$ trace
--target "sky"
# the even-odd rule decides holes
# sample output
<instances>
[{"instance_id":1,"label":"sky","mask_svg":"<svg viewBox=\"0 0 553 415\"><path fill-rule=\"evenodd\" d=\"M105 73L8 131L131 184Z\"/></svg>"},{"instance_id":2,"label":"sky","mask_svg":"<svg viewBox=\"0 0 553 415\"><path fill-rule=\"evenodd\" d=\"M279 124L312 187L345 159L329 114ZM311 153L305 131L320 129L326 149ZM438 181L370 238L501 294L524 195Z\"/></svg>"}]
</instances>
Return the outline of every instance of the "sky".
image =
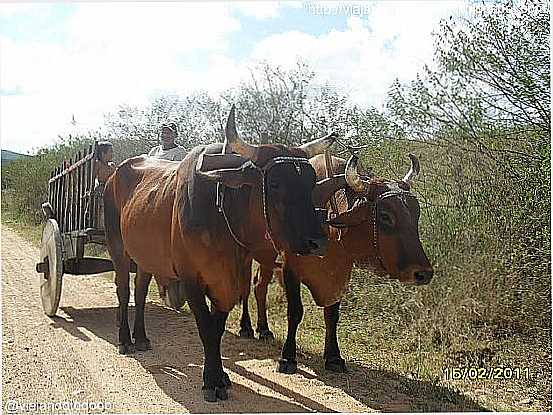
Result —
<instances>
[{"instance_id":1,"label":"sky","mask_svg":"<svg viewBox=\"0 0 553 415\"><path fill-rule=\"evenodd\" d=\"M438 27L440 19L467 12L467 3L459 0L383 0L357 3L331 2L258 1L206 2L114 2L0 3L0 141L2 149L32 154L39 148L54 143L59 135L95 130L103 124L104 114L116 111L120 104L145 105L154 97L163 94L185 94L199 89L208 91L213 96L247 78L250 68L262 60L289 69L300 59L310 64L317 75L317 82L328 82L349 95L352 102L361 106L384 107L388 89L396 78L404 82L412 80L425 64L432 64L433 40L431 35Z\"/></svg>"}]
</instances>

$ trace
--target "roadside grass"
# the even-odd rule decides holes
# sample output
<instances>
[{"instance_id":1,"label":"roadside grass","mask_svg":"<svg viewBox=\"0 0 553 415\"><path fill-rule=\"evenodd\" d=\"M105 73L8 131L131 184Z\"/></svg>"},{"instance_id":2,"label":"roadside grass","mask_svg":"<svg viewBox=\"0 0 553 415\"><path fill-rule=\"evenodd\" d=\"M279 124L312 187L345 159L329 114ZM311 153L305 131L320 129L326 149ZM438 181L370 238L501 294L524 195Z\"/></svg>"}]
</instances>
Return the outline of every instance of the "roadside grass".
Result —
<instances>
[{"instance_id":1,"label":"roadside grass","mask_svg":"<svg viewBox=\"0 0 553 415\"><path fill-rule=\"evenodd\" d=\"M40 246L40 242L42 234L42 224L31 224L22 217L15 214L9 210L2 208L1 215L1 221L3 225L7 225L19 235L31 242L36 246Z\"/></svg>"},{"instance_id":2,"label":"roadside grass","mask_svg":"<svg viewBox=\"0 0 553 415\"><path fill-rule=\"evenodd\" d=\"M361 365L371 369L389 371L420 382L410 382L409 396L414 399L413 411L447 411L460 393L468 396L487 409L497 411L551 411L551 344L538 344L535 338L526 338L516 335L503 338L479 338L468 336L454 345L436 345L423 334L418 335L407 327L401 328L378 309L381 298L375 297L369 306L362 309L346 304L341 309L338 336L343 358L350 364ZM314 302L306 287L302 287L302 299L304 306L304 317L297 334L299 361L324 367L323 356L325 334L323 312ZM286 302L282 287L274 281L268 289L268 310L270 327L275 336L275 342L280 346L284 343L287 329ZM454 380L446 378L445 371L454 368L483 368L487 370L495 368L528 369L530 378L526 380L522 372L518 380L513 374L510 379L476 379ZM365 281L367 289L365 293L378 289L385 293L403 289L398 282L380 280L376 277L368 277ZM229 315L227 330L238 335L242 307L236 307ZM249 302L251 318L255 329L257 313L254 299L252 295ZM428 397L428 384L439 386L443 389L432 389L433 395ZM363 295L356 286L356 296ZM416 399L422 395L426 399Z\"/></svg>"},{"instance_id":3,"label":"roadside grass","mask_svg":"<svg viewBox=\"0 0 553 415\"><path fill-rule=\"evenodd\" d=\"M476 334L472 332L452 339L444 334L438 335L420 324L406 325L400 313L408 312L405 304L431 287L410 288L395 281L375 277L361 270L354 270L349 290L342 303L338 334L342 355L349 364L395 373L420 382L409 382L406 392L413 400L411 404L414 411L435 411L448 410L459 398L460 394L468 396L484 408L501 411L551 411L551 344L536 337L525 337L497 327L481 327ZM305 313L297 335L299 361L321 369L325 366L322 357L325 335L322 310L313 301L307 287L301 287ZM530 379L462 380L445 379L445 369L457 368L491 368L529 369ZM276 347L283 345L287 331L286 301L282 287L274 281L268 289L269 324L275 336ZM40 245L42 225L31 225L3 210L2 223L36 246ZM229 315L227 330L238 335L242 307L238 306ZM156 284L151 282L148 300L161 304ZM105 249L97 246L87 246L87 255L107 256ZM450 318L451 327L445 325L438 331L459 333L458 322ZM252 292L249 302L251 316L254 327L257 319L255 300ZM109 272L99 276L113 282L113 273ZM442 386L429 395L428 385ZM186 313L190 312L186 304L181 311ZM356 391L370 396L371 391ZM348 385L350 381L348 375L336 375L345 377Z\"/></svg>"}]
</instances>

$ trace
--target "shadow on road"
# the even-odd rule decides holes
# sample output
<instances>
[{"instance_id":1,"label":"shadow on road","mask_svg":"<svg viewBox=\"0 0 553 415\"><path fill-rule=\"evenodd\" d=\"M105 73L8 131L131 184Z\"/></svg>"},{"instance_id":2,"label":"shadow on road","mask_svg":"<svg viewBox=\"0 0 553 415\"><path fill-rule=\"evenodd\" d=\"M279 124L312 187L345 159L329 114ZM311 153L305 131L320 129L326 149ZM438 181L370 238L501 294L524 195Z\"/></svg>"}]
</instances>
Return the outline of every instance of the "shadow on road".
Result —
<instances>
[{"instance_id":1,"label":"shadow on road","mask_svg":"<svg viewBox=\"0 0 553 415\"><path fill-rule=\"evenodd\" d=\"M284 386L248 369L244 362L255 360L264 361L268 359L278 360L281 345L243 339L227 331L223 338L222 352L224 357L223 363L226 368L248 380L285 396L298 404L265 395L259 391L234 383L230 401L237 401L241 405L209 405L204 402L200 393L203 358L203 351L193 316L186 313L179 313L149 302L146 307L146 329L153 346L153 351L135 353L128 357L137 360L153 377L163 392L192 412L305 412L309 411L334 412L333 410L295 391L292 387ZM299 359L312 373L300 369L298 373L308 379L316 379L327 385L340 389L356 400L373 409L387 412L454 411L484 411L488 410L471 399L453 390L427 382L408 378L393 372L371 368L348 361L349 374L336 374L325 372L323 359L318 356L307 356ZM112 344L116 351L117 333L115 325L116 308L79 308L65 307L61 309L71 318L55 317L53 325L62 329L80 340L89 341L88 337L79 327L84 328ZM183 393L183 382L190 382L197 386L197 393Z\"/></svg>"}]
</instances>

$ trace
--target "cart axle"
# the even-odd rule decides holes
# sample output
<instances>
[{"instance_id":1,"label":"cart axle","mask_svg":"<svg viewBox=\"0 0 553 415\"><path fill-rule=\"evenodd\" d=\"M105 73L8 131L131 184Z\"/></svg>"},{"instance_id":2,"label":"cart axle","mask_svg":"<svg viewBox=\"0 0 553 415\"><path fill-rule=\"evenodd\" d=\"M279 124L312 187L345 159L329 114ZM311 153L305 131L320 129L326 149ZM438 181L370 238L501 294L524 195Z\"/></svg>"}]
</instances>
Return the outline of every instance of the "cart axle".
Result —
<instances>
[{"instance_id":1,"label":"cart axle","mask_svg":"<svg viewBox=\"0 0 553 415\"><path fill-rule=\"evenodd\" d=\"M48 264L44 262L42 262L36 264L36 272L39 273L46 273L48 270Z\"/></svg>"},{"instance_id":2,"label":"cart axle","mask_svg":"<svg viewBox=\"0 0 553 415\"><path fill-rule=\"evenodd\" d=\"M68 259L63 261L63 273L75 275L80 275L97 274L115 270L111 260L100 258L84 258L76 259L77 258ZM36 273L45 273L49 272L49 266L47 262L36 263Z\"/></svg>"}]
</instances>

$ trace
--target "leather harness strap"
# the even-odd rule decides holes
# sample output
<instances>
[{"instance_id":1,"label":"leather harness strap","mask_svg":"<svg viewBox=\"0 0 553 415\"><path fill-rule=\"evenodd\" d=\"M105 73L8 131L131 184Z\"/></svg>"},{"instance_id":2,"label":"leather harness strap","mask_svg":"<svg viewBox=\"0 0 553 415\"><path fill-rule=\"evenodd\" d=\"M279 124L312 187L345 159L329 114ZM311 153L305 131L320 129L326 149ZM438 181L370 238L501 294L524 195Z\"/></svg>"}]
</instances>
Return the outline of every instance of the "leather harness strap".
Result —
<instances>
[{"instance_id":1,"label":"leather harness strap","mask_svg":"<svg viewBox=\"0 0 553 415\"><path fill-rule=\"evenodd\" d=\"M377 224L378 202L391 197L396 197L400 199L404 204L406 198L411 197L416 199L416 196L409 191L402 189L395 183L388 183L387 186L389 190L388 190L376 197L375 201L372 203L373 209L373 245L376 259L379 263L382 269L386 270L383 260L380 254L379 245L379 234Z\"/></svg>"},{"instance_id":2,"label":"leather harness strap","mask_svg":"<svg viewBox=\"0 0 553 415\"><path fill-rule=\"evenodd\" d=\"M332 163L332 157L329 151L327 149L324 153L325 163L325 170L326 178L330 178L334 177L334 171ZM330 200L331 210L330 208L329 217L332 219L339 215L335 193L332 193ZM338 240L340 242L342 234L342 230L338 227Z\"/></svg>"}]
</instances>

